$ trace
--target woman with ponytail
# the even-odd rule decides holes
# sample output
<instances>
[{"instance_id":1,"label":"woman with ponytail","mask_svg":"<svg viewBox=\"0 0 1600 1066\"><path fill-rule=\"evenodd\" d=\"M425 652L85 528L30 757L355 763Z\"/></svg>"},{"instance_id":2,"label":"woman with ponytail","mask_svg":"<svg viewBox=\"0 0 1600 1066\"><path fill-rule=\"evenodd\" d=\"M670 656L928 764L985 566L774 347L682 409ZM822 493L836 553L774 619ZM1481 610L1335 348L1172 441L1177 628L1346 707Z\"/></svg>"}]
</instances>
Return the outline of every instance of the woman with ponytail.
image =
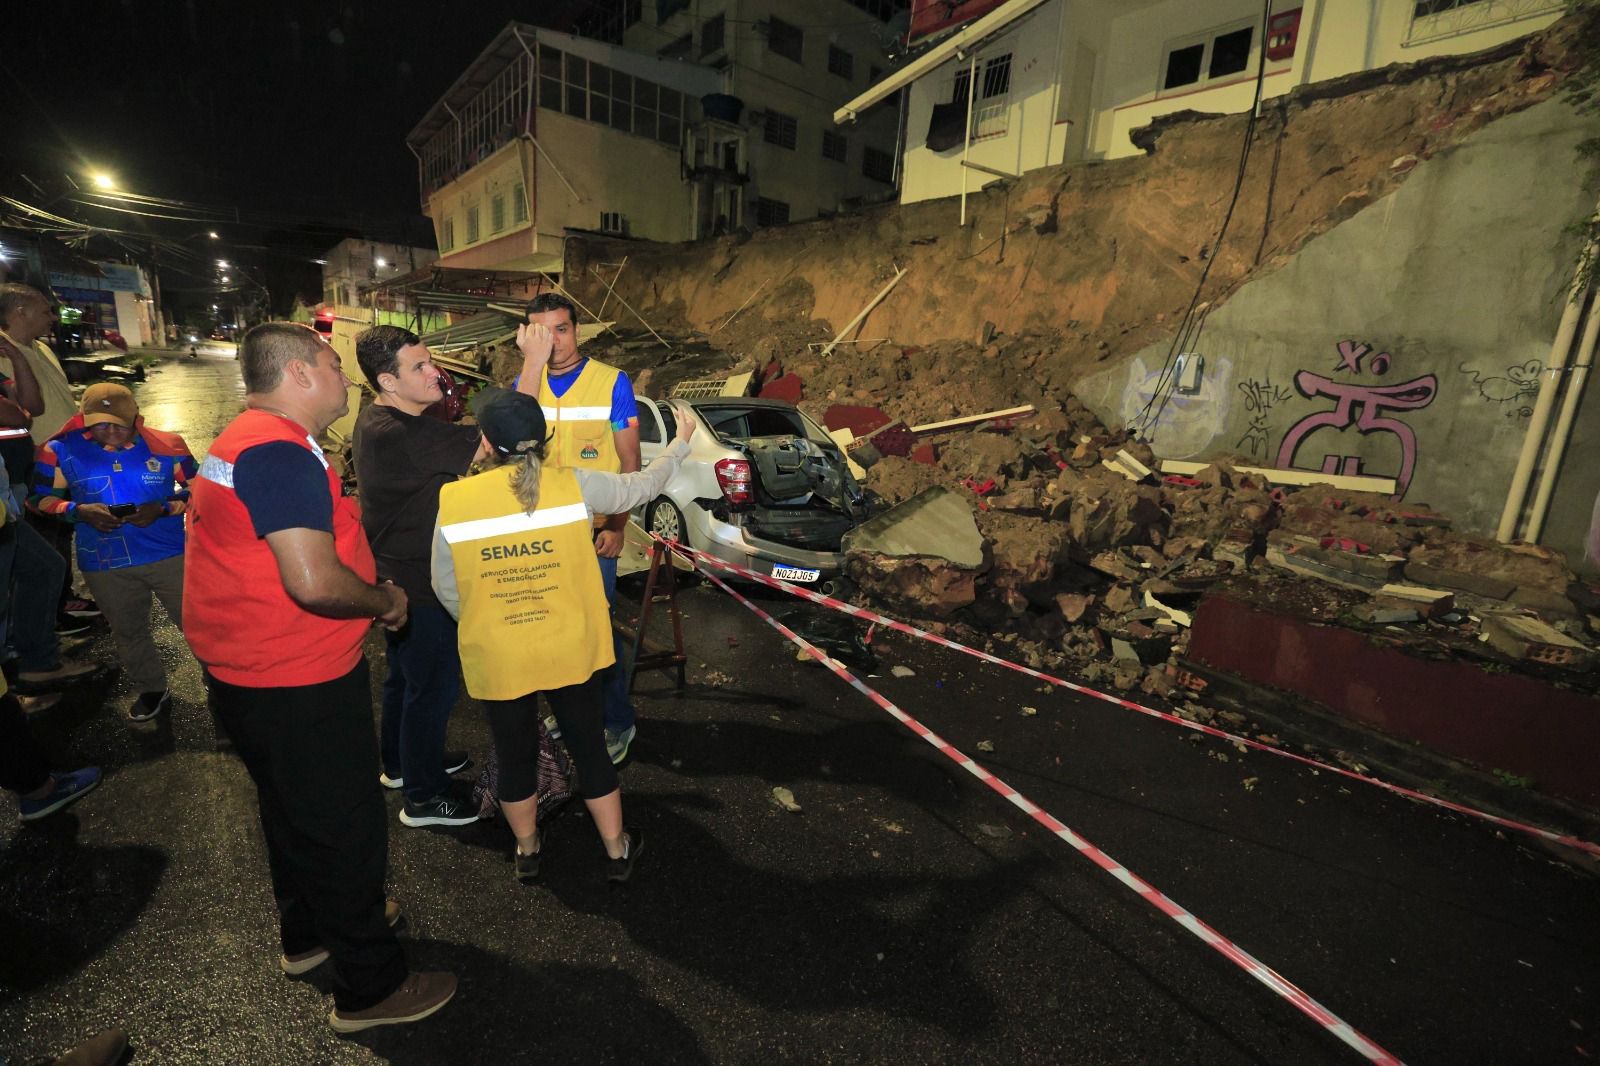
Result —
<instances>
[{"instance_id":1,"label":"woman with ponytail","mask_svg":"<svg viewBox=\"0 0 1600 1066\"><path fill-rule=\"evenodd\" d=\"M645 470L628 474L568 468L546 461L548 438L543 411L535 395L492 388L479 392L472 405L490 454L489 470L442 487L432 553L432 582L442 606L458 619L463 676L468 691L485 705L498 756L500 806L515 836L515 877L527 883L539 874L541 837L537 827L538 694L544 692L578 772L579 790L605 846L609 881L626 881L642 848L642 836L624 830L618 777L605 745L600 673L614 661L609 610L592 541L592 516L623 513L660 495L686 455L696 420L680 409L677 439ZM551 350L550 335L541 325L520 326L517 341L525 356L522 385L536 390Z\"/></svg>"}]
</instances>

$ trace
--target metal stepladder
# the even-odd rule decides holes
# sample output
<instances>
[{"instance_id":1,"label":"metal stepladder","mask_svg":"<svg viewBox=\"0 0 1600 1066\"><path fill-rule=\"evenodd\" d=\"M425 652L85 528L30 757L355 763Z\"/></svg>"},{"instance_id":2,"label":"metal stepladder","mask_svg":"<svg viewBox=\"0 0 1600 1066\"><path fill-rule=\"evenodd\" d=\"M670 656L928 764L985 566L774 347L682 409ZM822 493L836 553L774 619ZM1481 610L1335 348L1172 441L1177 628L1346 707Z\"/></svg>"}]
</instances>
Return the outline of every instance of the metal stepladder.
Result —
<instances>
[{"instance_id":1,"label":"metal stepladder","mask_svg":"<svg viewBox=\"0 0 1600 1066\"><path fill-rule=\"evenodd\" d=\"M681 610L676 600L677 584L672 550L660 540L653 540L650 547L650 563L637 624L632 636L632 662L627 681L627 691L631 694L639 669L673 670L676 674L675 690L680 693L686 688L685 668L687 659L684 646ZM671 648L660 647L647 650L645 637L655 604L660 601L666 602L672 625L673 643Z\"/></svg>"}]
</instances>

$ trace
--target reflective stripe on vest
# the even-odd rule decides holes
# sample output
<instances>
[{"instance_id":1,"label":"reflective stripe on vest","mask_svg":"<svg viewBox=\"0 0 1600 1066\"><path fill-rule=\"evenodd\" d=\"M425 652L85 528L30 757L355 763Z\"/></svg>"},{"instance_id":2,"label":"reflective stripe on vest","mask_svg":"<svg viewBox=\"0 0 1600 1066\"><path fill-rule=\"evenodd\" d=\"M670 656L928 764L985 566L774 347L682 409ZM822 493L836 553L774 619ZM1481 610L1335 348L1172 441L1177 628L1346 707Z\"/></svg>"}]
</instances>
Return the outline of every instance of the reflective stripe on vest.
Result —
<instances>
[{"instance_id":1,"label":"reflective stripe on vest","mask_svg":"<svg viewBox=\"0 0 1600 1066\"><path fill-rule=\"evenodd\" d=\"M366 582L376 581L376 569L354 498L345 496L338 476L300 425L264 411L248 410L237 417L214 442L195 482L188 512L183 619L184 634L199 661L220 681L244 687L275 688L317 684L342 677L358 664L370 618L328 618L302 609L285 592L274 554L264 538L256 536L248 511L232 487L234 464L245 450L263 444L287 440L312 452L324 466L333 508L334 545L338 559Z\"/></svg>"},{"instance_id":2,"label":"reflective stripe on vest","mask_svg":"<svg viewBox=\"0 0 1600 1066\"><path fill-rule=\"evenodd\" d=\"M556 398L550 388L547 375L542 381L538 398L553 436L547 457L551 465L598 470L617 474L621 469L621 459L615 448L611 418L611 399L619 372L614 368L590 359L561 398Z\"/></svg>"},{"instance_id":3,"label":"reflective stripe on vest","mask_svg":"<svg viewBox=\"0 0 1600 1066\"><path fill-rule=\"evenodd\" d=\"M458 638L464 683L469 693L477 699L506 700L581 683L614 661L609 614L585 505L574 472L546 463L541 472L538 508L524 512L510 485L515 466L506 466L442 486L439 501L439 530L450 549L460 601Z\"/></svg>"}]
</instances>

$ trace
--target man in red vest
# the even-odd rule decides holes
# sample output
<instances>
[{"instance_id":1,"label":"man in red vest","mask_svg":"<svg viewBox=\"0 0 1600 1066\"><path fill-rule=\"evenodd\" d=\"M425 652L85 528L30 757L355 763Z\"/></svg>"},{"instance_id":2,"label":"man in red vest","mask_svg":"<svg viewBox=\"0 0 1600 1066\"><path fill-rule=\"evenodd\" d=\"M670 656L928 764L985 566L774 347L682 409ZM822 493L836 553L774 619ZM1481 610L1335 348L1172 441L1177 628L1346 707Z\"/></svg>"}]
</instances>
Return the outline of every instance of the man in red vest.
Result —
<instances>
[{"instance_id":1,"label":"man in red vest","mask_svg":"<svg viewBox=\"0 0 1600 1066\"><path fill-rule=\"evenodd\" d=\"M256 784L273 888L279 909L284 973L301 974L332 958L337 983L330 1024L341 1033L420 1020L449 1002L457 984L450 973L410 973L393 930L399 906L385 901L387 841L363 640L372 621L396 630L407 621L407 597L396 585L379 583L355 499L347 495L314 439L347 410L349 385L336 352L307 326L269 322L249 330L238 350L248 406L218 437L200 468L190 503L183 610L184 633L206 672L212 708Z\"/></svg>"}]
</instances>

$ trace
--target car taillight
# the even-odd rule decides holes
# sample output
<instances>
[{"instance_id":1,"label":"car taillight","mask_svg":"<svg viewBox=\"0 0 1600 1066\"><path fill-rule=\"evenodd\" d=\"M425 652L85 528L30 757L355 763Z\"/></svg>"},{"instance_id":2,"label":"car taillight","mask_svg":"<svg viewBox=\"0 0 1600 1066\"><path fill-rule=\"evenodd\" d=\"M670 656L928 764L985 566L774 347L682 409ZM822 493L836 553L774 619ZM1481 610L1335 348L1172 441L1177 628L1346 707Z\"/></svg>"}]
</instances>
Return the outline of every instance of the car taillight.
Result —
<instances>
[{"instance_id":1,"label":"car taillight","mask_svg":"<svg viewBox=\"0 0 1600 1066\"><path fill-rule=\"evenodd\" d=\"M714 467L716 477L725 497L730 504L737 506L754 502L751 467L749 461L734 459L724 459L717 462Z\"/></svg>"}]
</instances>

